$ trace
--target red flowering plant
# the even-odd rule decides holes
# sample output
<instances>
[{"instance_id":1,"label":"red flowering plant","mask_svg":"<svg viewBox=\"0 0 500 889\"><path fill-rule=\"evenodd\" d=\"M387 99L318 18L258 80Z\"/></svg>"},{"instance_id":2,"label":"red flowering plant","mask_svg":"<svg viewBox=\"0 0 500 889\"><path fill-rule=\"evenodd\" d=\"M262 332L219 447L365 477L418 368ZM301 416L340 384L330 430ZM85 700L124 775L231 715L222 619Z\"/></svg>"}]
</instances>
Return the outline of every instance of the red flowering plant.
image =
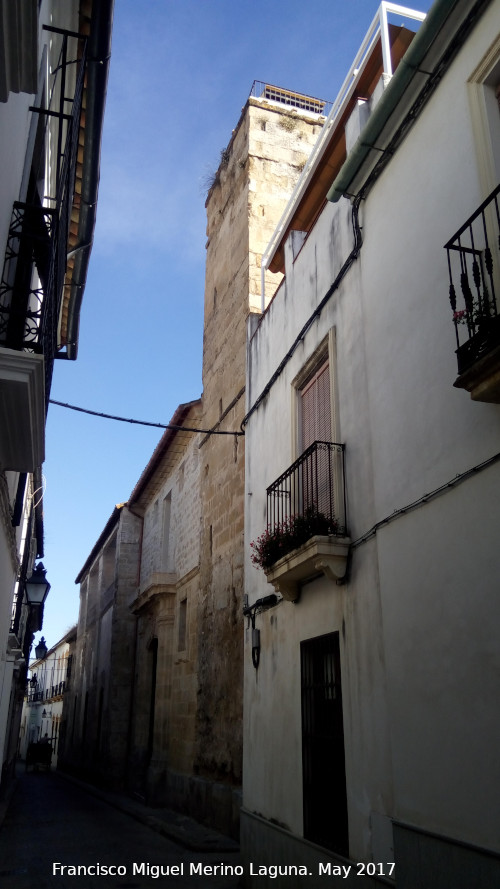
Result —
<instances>
[{"instance_id":1,"label":"red flowering plant","mask_svg":"<svg viewBox=\"0 0 500 889\"><path fill-rule=\"evenodd\" d=\"M251 559L253 564L265 570L269 568L281 558L299 547L316 535L339 535L339 526L336 519L329 518L318 510L314 504L305 509L304 513L291 516L272 528L269 525L265 532L250 544L252 551Z\"/></svg>"},{"instance_id":2,"label":"red flowering plant","mask_svg":"<svg viewBox=\"0 0 500 889\"><path fill-rule=\"evenodd\" d=\"M476 300L472 301L466 308L457 310L453 312L453 320L458 325L465 325L471 328L478 328L492 316L491 301L486 289L483 294L480 302Z\"/></svg>"}]
</instances>

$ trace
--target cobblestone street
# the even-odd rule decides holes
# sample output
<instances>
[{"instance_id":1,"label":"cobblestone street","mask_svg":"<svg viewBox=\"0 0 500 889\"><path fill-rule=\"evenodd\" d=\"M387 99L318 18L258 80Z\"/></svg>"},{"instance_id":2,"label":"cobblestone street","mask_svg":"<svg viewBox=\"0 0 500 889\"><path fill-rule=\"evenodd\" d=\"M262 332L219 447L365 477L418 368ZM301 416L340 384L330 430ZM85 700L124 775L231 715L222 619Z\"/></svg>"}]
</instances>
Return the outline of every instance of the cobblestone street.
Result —
<instances>
[{"instance_id":1,"label":"cobblestone street","mask_svg":"<svg viewBox=\"0 0 500 889\"><path fill-rule=\"evenodd\" d=\"M237 852L211 851L192 851L161 835L135 818L97 798L78 785L55 773L27 772L19 765L17 786L0 829L0 885L5 889L100 889L141 889L157 885L177 885L183 889L197 889L202 886L214 889L237 889L241 884L237 867L241 861ZM56 863L71 867L101 865L101 874L81 872L79 876L71 870L53 869ZM102 875L103 866L121 868L116 875ZM221 864L229 868L221 875ZM156 866L164 867L157 877ZM205 869L217 866L217 872Z\"/></svg>"}]
</instances>

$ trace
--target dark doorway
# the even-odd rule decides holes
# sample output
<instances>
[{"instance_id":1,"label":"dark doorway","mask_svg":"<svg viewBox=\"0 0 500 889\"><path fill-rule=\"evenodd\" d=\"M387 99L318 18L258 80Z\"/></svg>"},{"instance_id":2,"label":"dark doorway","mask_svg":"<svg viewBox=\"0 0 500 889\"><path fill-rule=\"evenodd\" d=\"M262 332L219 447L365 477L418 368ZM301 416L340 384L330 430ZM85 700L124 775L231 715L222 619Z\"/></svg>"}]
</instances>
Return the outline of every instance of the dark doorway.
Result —
<instances>
[{"instance_id":1,"label":"dark doorway","mask_svg":"<svg viewBox=\"0 0 500 889\"><path fill-rule=\"evenodd\" d=\"M151 759L154 745L155 712L156 700L157 662L158 658L158 639L154 637L149 646L150 664L150 698L149 717L148 734L147 757L148 763Z\"/></svg>"},{"instance_id":2,"label":"dark doorway","mask_svg":"<svg viewBox=\"0 0 500 889\"><path fill-rule=\"evenodd\" d=\"M303 796L304 816L304 838L343 855L348 856L348 827L340 660L339 633L337 632L301 642L302 719Z\"/></svg>"}]
</instances>

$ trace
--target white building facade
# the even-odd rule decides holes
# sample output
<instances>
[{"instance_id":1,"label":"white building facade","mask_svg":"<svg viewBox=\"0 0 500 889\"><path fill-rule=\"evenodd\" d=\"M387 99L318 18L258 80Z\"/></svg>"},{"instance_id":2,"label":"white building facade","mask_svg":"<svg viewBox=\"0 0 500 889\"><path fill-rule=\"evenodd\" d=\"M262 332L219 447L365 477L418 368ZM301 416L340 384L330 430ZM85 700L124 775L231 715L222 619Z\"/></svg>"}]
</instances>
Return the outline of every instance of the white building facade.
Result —
<instances>
[{"instance_id":1,"label":"white building facade","mask_svg":"<svg viewBox=\"0 0 500 889\"><path fill-rule=\"evenodd\" d=\"M71 677L72 657L70 653L70 644L76 637L76 627L74 627L54 646L41 658L31 663L25 699L23 705L19 741L19 754L22 759L26 759L28 746L46 739L51 746L51 767L56 769L58 761L59 743L63 718L63 697Z\"/></svg>"},{"instance_id":2,"label":"white building facade","mask_svg":"<svg viewBox=\"0 0 500 889\"><path fill-rule=\"evenodd\" d=\"M245 563L246 607L242 850L246 860L287 868L288 887L306 885L311 874L335 874L334 867L351 866L345 885L357 885L361 873L369 886L394 882L399 887L493 886L500 880L500 794L498 688L498 487L500 482L497 306L500 278L498 211L494 192L500 180L499 154L500 10L495 3L437 0L415 36L385 28L393 4L382 4L373 42L355 67L265 258L268 267L286 274L262 318L249 325L247 369ZM386 32L396 57L398 41L405 51L388 72L383 46ZM315 205L318 181L327 186Z\"/></svg>"},{"instance_id":3,"label":"white building facade","mask_svg":"<svg viewBox=\"0 0 500 889\"><path fill-rule=\"evenodd\" d=\"M108 71L113 0L25 0L16 3L3 0L0 4L2 28L0 39L0 393L0 751L3 779L12 775L30 646L35 632L42 628L43 608L28 606L24 587L36 559L43 556L42 467L45 456L45 423L55 358L76 359L80 308L92 244L96 210L100 144Z\"/></svg>"}]
</instances>

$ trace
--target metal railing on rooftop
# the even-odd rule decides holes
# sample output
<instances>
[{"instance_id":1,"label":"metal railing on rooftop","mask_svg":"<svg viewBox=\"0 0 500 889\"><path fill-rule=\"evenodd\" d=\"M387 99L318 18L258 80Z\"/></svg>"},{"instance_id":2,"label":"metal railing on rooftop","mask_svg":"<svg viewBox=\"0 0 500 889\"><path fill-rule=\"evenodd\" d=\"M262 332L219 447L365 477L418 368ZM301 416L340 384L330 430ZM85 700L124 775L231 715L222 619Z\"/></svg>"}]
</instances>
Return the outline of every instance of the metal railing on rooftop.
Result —
<instances>
[{"instance_id":1,"label":"metal railing on rooftop","mask_svg":"<svg viewBox=\"0 0 500 889\"><path fill-rule=\"evenodd\" d=\"M351 98L355 94L359 78L368 61L376 41L380 38L382 51L383 73L387 78L392 77L393 69L389 28L389 16L395 16L408 22L416 22L418 28L426 17L425 13L384 0L380 5L360 47L333 103L329 103L330 109L326 120L281 218L262 257L262 270L268 269L293 212L305 189L308 178L321 159L328 143L332 131ZM265 309L265 277L262 273L261 309Z\"/></svg>"},{"instance_id":2,"label":"metal railing on rooftop","mask_svg":"<svg viewBox=\"0 0 500 889\"><path fill-rule=\"evenodd\" d=\"M290 107L320 115L327 116L331 110L332 104L331 102L292 91L261 81L254 80L250 94L254 98L263 99L281 104Z\"/></svg>"}]
</instances>

